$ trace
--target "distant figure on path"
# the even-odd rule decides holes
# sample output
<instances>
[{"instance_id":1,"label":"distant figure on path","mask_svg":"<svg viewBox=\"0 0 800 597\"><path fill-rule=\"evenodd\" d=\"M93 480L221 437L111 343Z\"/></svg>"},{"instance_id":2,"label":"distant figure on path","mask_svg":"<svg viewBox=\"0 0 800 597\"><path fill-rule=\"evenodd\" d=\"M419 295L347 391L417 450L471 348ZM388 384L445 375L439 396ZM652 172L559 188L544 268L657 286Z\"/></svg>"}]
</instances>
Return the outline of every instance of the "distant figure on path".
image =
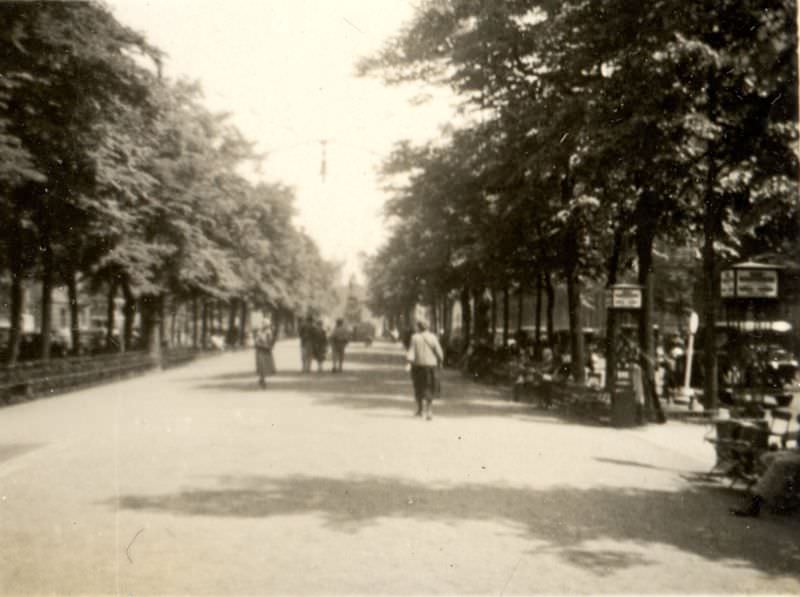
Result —
<instances>
[{"instance_id":1,"label":"distant figure on path","mask_svg":"<svg viewBox=\"0 0 800 597\"><path fill-rule=\"evenodd\" d=\"M327 337L322 320L318 320L312 329L312 352L313 358L317 363L317 369L319 373L323 370L323 364L325 360L327 351Z\"/></svg>"},{"instance_id":2,"label":"distant figure on path","mask_svg":"<svg viewBox=\"0 0 800 597\"><path fill-rule=\"evenodd\" d=\"M261 388L266 388L266 377L275 373L276 371L275 363L272 351L275 341L275 336L273 332L271 322L265 320L262 326L255 336L256 364L257 374L259 378L259 384Z\"/></svg>"},{"instance_id":3,"label":"distant figure on path","mask_svg":"<svg viewBox=\"0 0 800 597\"><path fill-rule=\"evenodd\" d=\"M417 332L411 336L405 360L411 365L411 374L417 408L414 416L422 416L424 403L426 420L432 420L432 403L434 395L438 392L437 375L437 370L443 362L443 351L436 336L427 330L427 323L419 319L417 323Z\"/></svg>"},{"instance_id":4,"label":"distant figure on path","mask_svg":"<svg viewBox=\"0 0 800 597\"><path fill-rule=\"evenodd\" d=\"M299 328L299 333L301 357L302 372L306 373L310 372L313 353L314 323L313 319L309 314Z\"/></svg>"},{"instance_id":5,"label":"distant figure on path","mask_svg":"<svg viewBox=\"0 0 800 597\"><path fill-rule=\"evenodd\" d=\"M350 335L344 325L344 322L342 318L336 320L336 326L330 337L331 347L332 345L333 372L342 372L346 345L347 345L350 339Z\"/></svg>"}]
</instances>

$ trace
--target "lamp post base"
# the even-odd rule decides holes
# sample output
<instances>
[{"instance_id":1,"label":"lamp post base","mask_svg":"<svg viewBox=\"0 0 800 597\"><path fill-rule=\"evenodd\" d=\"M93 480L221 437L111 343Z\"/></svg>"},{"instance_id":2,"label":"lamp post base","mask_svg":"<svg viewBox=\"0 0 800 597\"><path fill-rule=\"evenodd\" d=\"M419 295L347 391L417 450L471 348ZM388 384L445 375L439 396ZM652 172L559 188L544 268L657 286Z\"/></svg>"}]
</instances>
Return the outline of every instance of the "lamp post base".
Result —
<instances>
[{"instance_id":1,"label":"lamp post base","mask_svg":"<svg viewBox=\"0 0 800 597\"><path fill-rule=\"evenodd\" d=\"M704 410L704 408L700 402L695 399L695 390L689 387L680 387L677 393L677 397L680 401L685 403L688 402L688 407L690 411L697 411L699 412Z\"/></svg>"}]
</instances>

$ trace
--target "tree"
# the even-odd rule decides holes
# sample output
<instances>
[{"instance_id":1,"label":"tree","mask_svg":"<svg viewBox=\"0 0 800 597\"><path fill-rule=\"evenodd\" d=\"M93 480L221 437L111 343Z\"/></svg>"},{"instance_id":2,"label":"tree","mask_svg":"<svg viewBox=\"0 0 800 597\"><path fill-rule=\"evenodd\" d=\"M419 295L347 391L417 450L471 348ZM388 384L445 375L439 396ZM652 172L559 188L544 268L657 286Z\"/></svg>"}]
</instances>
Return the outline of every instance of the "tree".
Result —
<instances>
[{"instance_id":1,"label":"tree","mask_svg":"<svg viewBox=\"0 0 800 597\"><path fill-rule=\"evenodd\" d=\"M450 85L503 132L504 161L518 166L529 209L541 208L542 240L558 248L552 257L568 287L574 375L580 379L582 359L579 311L581 278L595 277L606 258L596 248L610 247L612 279L620 262L620 251L629 241L636 249L639 280L646 290L639 332L646 379L652 379L653 346L651 318L653 245L659 237L682 243L703 234L706 289L704 304L706 325L714 328L719 249L732 256L755 227L792 236L794 228L780 215L795 210L797 158L796 150L797 88L795 3L785 0L733 0L686 4L675 1L645 4L619 0L596 3L525 0L497 3L468 0L423 2L411 23L376 56L361 63L362 73L378 73L389 83L418 80ZM705 351L707 384L717 383L712 333ZM709 405L713 405L716 389L710 384L705 393ZM511 210L519 218L525 209ZM617 221L617 227L597 225ZM785 224L766 224L776 218Z\"/></svg>"},{"instance_id":2,"label":"tree","mask_svg":"<svg viewBox=\"0 0 800 597\"><path fill-rule=\"evenodd\" d=\"M92 1L74 5L51 3L31 2L3 5L3 16L10 32L2 38L3 71L11 83L6 89L2 120L8 123L5 130L24 146L39 177L26 176L27 184L16 184L8 195L13 203L10 236L16 243L19 229L31 222L41 249L42 309L42 357L48 359L50 340L50 298L56 255L70 231L61 222L74 222L73 235L81 235L86 221L82 216L80 199L91 194L95 174L91 167L90 152L97 143L95 125L103 121L108 107L118 101L135 103L143 101L148 91L132 53L153 53L141 37L116 22L107 10ZM26 267L12 257L9 265L15 279Z\"/></svg>"}]
</instances>

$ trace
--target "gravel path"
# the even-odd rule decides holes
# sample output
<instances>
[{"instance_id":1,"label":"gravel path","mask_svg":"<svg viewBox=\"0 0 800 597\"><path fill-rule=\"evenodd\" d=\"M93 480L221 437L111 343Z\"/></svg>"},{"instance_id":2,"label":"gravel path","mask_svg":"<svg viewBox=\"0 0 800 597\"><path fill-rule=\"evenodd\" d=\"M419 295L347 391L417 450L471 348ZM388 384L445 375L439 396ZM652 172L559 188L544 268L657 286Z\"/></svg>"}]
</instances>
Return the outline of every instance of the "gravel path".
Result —
<instances>
[{"instance_id":1,"label":"gravel path","mask_svg":"<svg viewBox=\"0 0 800 597\"><path fill-rule=\"evenodd\" d=\"M754 521L729 517L726 508L739 502L739 493L700 482L695 475L712 467L713 455L700 426L676 423L622 431L571 421L507 400L507 392L469 383L449 372L431 423L413 417L408 374L403 371L399 348L385 344L352 348L343 374L299 374L298 346L290 340L277 345L278 374L264 391L257 388L251 352L229 353L172 370L0 410L0 594L395 594L800 593L800 519L767 515Z\"/></svg>"}]
</instances>

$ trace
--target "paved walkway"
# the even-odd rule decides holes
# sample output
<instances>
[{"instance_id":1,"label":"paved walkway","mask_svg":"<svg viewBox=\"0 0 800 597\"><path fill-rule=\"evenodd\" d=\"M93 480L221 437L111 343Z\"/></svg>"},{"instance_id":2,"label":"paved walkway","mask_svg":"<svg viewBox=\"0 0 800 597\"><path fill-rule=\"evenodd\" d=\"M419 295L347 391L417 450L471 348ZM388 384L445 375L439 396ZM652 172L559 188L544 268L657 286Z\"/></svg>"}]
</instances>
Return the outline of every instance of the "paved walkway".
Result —
<instances>
[{"instance_id":1,"label":"paved walkway","mask_svg":"<svg viewBox=\"0 0 800 597\"><path fill-rule=\"evenodd\" d=\"M225 354L177 369L0 410L0 594L296 594L765 593L800 593L800 520L770 516L754 521L732 518L725 511L740 500L737 493L700 484L691 475L711 467L714 454L702 440L704 428L680 423L622 431L572 422L506 400L503 393L449 376L431 423L413 417L410 385L397 348L380 343L368 350L354 346L344 374L299 375L297 345L286 341L276 350L280 371L265 391L257 389L251 353Z\"/></svg>"}]
</instances>

